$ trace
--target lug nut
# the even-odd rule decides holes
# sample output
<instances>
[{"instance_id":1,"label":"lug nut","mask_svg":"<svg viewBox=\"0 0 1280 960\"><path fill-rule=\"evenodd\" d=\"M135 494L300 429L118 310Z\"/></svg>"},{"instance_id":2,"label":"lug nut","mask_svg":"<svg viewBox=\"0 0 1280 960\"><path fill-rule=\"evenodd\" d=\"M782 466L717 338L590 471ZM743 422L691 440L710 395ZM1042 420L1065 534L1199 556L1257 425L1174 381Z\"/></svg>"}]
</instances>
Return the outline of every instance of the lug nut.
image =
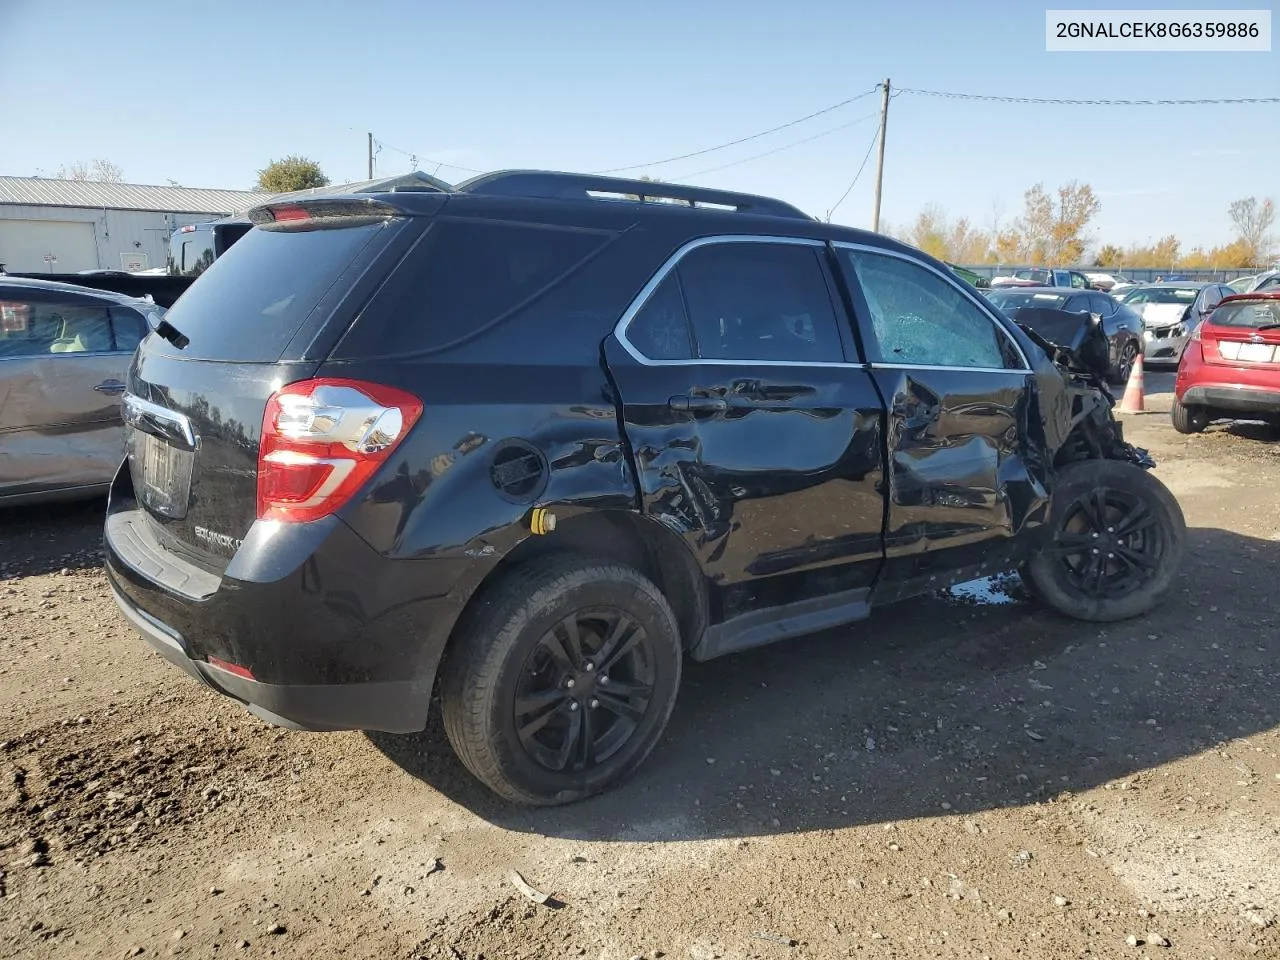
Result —
<instances>
[{"instance_id":1,"label":"lug nut","mask_svg":"<svg viewBox=\"0 0 1280 960\"><path fill-rule=\"evenodd\" d=\"M579 704L575 701L571 701L569 708L571 712L576 712L579 708Z\"/></svg>"},{"instance_id":2,"label":"lug nut","mask_svg":"<svg viewBox=\"0 0 1280 960\"><path fill-rule=\"evenodd\" d=\"M575 685L575 680L572 678L568 678L565 684L567 688L573 688Z\"/></svg>"},{"instance_id":3,"label":"lug nut","mask_svg":"<svg viewBox=\"0 0 1280 960\"><path fill-rule=\"evenodd\" d=\"M592 699L590 702L590 707L593 709L598 708L599 704L599 699Z\"/></svg>"},{"instance_id":4,"label":"lug nut","mask_svg":"<svg viewBox=\"0 0 1280 960\"><path fill-rule=\"evenodd\" d=\"M1115 556L1114 553L1108 553L1108 559L1114 559Z\"/></svg>"},{"instance_id":5,"label":"lug nut","mask_svg":"<svg viewBox=\"0 0 1280 960\"><path fill-rule=\"evenodd\" d=\"M594 664L590 661L585 662L585 670L589 672L595 670Z\"/></svg>"},{"instance_id":6,"label":"lug nut","mask_svg":"<svg viewBox=\"0 0 1280 960\"><path fill-rule=\"evenodd\" d=\"M601 674L598 680L598 682L602 685L609 683L609 678L607 674Z\"/></svg>"},{"instance_id":7,"label":"lug nut","mask_svg":"<svg viewBox=\"0 0 1280 960\"><path fill-rule=\"evenodd\" d=\"M1100 553L1099 549L1095 548L1090 552L1094 555L1098 555Z\"/></svg>"}]
</instances>

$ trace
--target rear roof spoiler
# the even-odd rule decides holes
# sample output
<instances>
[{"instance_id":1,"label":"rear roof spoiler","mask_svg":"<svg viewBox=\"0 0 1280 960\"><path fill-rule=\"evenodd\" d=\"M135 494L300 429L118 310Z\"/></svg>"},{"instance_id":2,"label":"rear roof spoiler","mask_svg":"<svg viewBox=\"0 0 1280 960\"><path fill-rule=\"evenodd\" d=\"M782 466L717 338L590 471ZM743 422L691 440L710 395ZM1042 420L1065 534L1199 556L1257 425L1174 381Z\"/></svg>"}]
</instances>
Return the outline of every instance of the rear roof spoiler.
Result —
<instances>
[{"instance_id":1,"label":"rear roof spoiler","mask_svg":"<svg viewBox=\"0 0 1280 960\"><path fill-rule=\"evenodd\" d=\"M795 219L814 219L797 208L780 200L755 195L661 182L547 171L510 170L479 175L454 187L455 192L478 195L556 199L590 199L674 204L694 208L708 208Z\"/></svg>"}]
</instances>

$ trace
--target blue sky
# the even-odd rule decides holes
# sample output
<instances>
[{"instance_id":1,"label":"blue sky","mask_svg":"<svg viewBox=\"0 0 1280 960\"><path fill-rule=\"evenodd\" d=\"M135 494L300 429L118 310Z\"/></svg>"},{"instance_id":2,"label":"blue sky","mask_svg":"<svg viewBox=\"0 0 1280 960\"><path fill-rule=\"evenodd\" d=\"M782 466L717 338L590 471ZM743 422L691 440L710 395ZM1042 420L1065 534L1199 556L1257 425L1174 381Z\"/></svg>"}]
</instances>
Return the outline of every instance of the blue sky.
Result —
<instances>
[{"instance_id":1,"label":"blue sky","mask_svg":"<svg viewBox=\"0 0 1280 960\"><path fill-rule=\"evenodd\" d=\"M1043 4L992 0L964 3L693 3L477 2L469 6L400 0L365 0L327 18L320 2L225 0L215 3L0 0L0 175L50 175L64 162L103 156L120 165L131 182L248 188L265 162L292 152L312 157L337 181L364 178L367 130L384 143L377 173L403 172L413 151L429 173L438 161L480 169L531 167L595 171L686 153L763 130L853 96L889 76L894 86L1014 96L1125 99L1277 96L1280 92L1280 53L1046 53ZM1232 235L1225 207L1238 196L1280 196L1280 106L1072 107L965 102L902 94L890 104L883 210L885 221L904 225L928 202L989 227L996 204L1006 222L1020 212L1023 189L1040 180L1051 188L1072 178L1093 184L1103 203L1094 238L1125 244L1176 232L1187 245L1226 243ZM698 158L634 171L668 179L781 196L820 217L845 192L875 133L875 96L767 137ZM856 226L870 225L874 158L833 219ZM764 158L689 177L855 121L852 126ZM438 174L455 182L470 174L446 165ZM1164 0L1162 7L1212 7Z\"/></svg>"}]
</instances>

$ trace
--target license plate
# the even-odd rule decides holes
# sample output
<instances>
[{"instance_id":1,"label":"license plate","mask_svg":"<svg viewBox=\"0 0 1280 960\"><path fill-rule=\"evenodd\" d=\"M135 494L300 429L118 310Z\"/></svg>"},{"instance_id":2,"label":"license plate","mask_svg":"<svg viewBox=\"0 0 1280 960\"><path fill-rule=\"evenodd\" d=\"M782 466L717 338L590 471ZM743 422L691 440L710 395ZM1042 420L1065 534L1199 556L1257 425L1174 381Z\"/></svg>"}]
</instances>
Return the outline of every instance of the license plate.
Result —
<instances>
[{"instance_id":1,"label":"license plate","mask_svg":"<svg viewBox=\"0 0 1280 960\"><path fill-rule=\"evenodd\" d=\"M185 517L189 499L194 457L194 453L170 445L162 439L140 430L133 430L130 440L130 463L135 485L135 491L143 503L155 512L176 519Z\"/></svg>"},{"instance_id":2,"label":"license plate","mask_svg":"<svg viewBox=\"0 0 1280 960\"><path fill-rule=\"evenodd\" d=\"M1239 356L1240 361L1259 362L1271 362L1274 348L1271 344L1264 343L1259 344L1248 343L1241 344Z\"/></svg>"}]
</instances>

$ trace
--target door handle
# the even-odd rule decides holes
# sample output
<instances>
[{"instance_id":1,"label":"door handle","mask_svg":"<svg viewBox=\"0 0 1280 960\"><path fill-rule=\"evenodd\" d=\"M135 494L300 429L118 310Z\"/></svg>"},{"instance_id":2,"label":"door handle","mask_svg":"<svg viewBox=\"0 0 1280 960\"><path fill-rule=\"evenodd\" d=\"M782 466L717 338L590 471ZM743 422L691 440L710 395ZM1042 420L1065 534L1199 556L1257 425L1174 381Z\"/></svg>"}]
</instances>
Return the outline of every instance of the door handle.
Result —
<instances>
[{"instance_id":1,"label":"door handle","mask_svg":"<svg viewBox=\"0 0 1280 960\"><path fill-rule=\"evenodd\" d=\"M673 411L684 412L703 413L724 412L729 409L729 402L723 398L692 395L670 397L669 406Z\"/></svg>"},{"instance_id":2,"label":"door handle","mask_svg":"<svg viewBox=\"0 0 1280 960\"><path fill-rule=\"evenodd\" d=\"M118 395L124 392L126 387L124 383L115 379L107 379L92 388L96 391L110 395Z\"/></svg>"}]
</instances>

